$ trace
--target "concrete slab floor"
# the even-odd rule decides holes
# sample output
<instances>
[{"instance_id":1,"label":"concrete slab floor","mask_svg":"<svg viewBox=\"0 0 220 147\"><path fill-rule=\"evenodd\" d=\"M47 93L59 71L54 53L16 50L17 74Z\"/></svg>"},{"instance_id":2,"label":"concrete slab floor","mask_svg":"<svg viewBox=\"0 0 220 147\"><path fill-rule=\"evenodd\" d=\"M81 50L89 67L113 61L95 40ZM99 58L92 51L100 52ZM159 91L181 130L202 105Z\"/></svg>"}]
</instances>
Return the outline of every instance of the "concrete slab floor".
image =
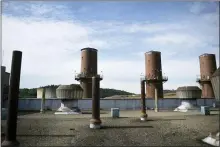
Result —
<instances>
[{"instance_id":1,"label":"concrete slab floor","mask_svg":"<svg viewBox=\"0 0 220 147\"><path fill-rule=\"evenodd\" d=\"M101 111L101 117L103 128L99 130L94 130L89 128L89 121L91 117L91 112L87 111L87 114L73 115L55 115L54 112L46 112L45 114L35 113L23 113L18 116L17 139L22 147L29 146L210 146L200 140L204 138L211 132L219 131L219 111L214 111L208 116L201 115L200 112L189 112L185 113L177 112L161 112L147 111L148 115L148 121L144 122L140 121L140 111L120 111L120 118L111 118L110 111ZM4 131L6 121L2 121L3 129Z\"/></svg>"}]
</instances>

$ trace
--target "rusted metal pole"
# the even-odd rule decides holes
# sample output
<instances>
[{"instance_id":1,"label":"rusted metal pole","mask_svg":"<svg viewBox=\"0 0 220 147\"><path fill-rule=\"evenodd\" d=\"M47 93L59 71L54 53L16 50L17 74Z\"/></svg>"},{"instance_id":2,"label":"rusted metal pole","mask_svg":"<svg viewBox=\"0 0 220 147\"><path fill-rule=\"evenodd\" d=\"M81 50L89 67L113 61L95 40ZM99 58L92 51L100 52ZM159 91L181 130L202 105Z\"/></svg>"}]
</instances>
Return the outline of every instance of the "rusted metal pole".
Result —
<instances>
[{"instance_id":1,"label":"rusted metal pole","mask_svg":"<svg viewBox=\"0 0 220 147\"><path fill-rule=\"evenodd\" d=\"M96 76L98 77L92 77L92 119L90 121L90 128L96 129L100 129L101 127L100 112L100 77Z\"/></svg>"},{"instance_id":2,"label":"rusted metal pole","mask_svg":"<svg viewBox=\"0 0 220 147\"><path fill-rule=\"evenodd\" d=\"M147 118L146 110L145 97L146 96L145 93L145 81L143 80L141 80L141 105L142 103L141 111L141 115L140 119L143 121L145 121Z\"/></svg>"},{"instance_id":3,"label":"rusted metal pole","mask_svg":"<svg viewBox=\"0 0 220 147\"><path fill-rule=\"evenodd\" d=\"M15 147L19 146L20 143L16 140L17 121L18 105L19 92L20 78L21 68L22 56L22 52L20 51L13 51L12 61L11 70L10 85L9 89L8 108L8 112L6 130L6 136L4 141L2 144L2 146L6 147Z\"/></svg>"},{"instance_id":4,"label":"rusted metal pole","mask_svg":"<svg viewBox=\"0 0 220 147\"><path fill-rule=\"evenodd\" d=\"M158 91L156 87L155 90L155 112L158 112Z\"/></svg>"}]
</instances>

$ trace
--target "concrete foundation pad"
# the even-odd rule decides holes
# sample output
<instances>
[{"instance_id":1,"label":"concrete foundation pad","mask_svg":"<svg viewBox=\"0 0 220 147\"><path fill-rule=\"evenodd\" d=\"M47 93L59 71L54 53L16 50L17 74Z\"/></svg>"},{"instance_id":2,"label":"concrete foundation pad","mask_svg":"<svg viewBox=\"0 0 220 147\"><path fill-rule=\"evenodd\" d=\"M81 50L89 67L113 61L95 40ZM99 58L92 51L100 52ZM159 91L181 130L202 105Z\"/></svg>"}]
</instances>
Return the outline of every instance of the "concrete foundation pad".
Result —
<instances>
[{"instance_id":1,"label":"concrete foundation pad","mask_svg":"<svg viewBox=\"0 0 220 147\"><path fill-rule=\"evenodd\" d=\"M201 140L204 142L213 146L219 146L219 131L216 135L212 135L211 132L209 136Z\"/></svg>"},{"instance_id":2,"label":"concrete foundation pad","mask_svg":"<svg viewBox=\"0 0 220 147\"><path fill-rule=\"evenodd\" d=\"M82 114L78 112L73 112L69 111L71 112L56 112L53 114L59 115L57 114L61 115L59 114L66 114L64 115L71 114Z\"/></svg>"},{"instance_id":3,"label":"concrete foundation pad","mask_svg":"<svg viewBox=\"0 0 220 147\"><path fill-rule=\"evenodd\" d=\"M71 106L71 105L64 101L62 101L61 104L60 108L57 110L58 111L53 114L66 114L64 115L71 114L82 114L79 108L72 109Z\"/></svg>"},{"instance_id":4,"label":"concrete foundation pad","mask_svg":"<svg viewBox=\"0 0 220 147\"><path fill-rule=\"evenodd\" d=\"M100 129L101 128L101 124L91 124L90 122L90 128L93 129Z\"/></svg>"}]
</instances>

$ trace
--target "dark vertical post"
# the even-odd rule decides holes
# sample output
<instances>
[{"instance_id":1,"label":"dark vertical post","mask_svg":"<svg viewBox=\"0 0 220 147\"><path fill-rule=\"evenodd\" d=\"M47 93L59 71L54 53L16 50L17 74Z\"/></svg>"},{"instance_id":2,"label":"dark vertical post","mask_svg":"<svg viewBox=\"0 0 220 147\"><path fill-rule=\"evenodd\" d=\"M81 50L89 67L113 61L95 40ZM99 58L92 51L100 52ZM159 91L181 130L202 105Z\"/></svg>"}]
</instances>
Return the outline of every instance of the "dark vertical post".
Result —
<instances>
[{"instance_id":1,"label":"dark vertical post","mask_svg":"<svg viewBox=\"0 0 220 147\"><path fill-rule=\"evenodd\" d=\"M90 128L98 129L101 128L100 112L100 77L96 76L98 77L92 77L92 119L90 121Z\"/></svg>"},{"instance_id":2,"label":"dark vertical post","mask_svg":"<svg viewBox=\"0 0 220 147\"><path fill-rule=\"evenodd\" d=\"M141 110L141 118L139 118L143 121L145 121L147 118L146 110L145 97L145 81L143 80L141 80L141 105L142 103Z\"/></svg>"},{"instance_id":3,"label":"dark vertical post","mask_svg":"<svg viewBox=\"0 0 220 147\"><path fill-rule=\"evenodd\" d=\"M13 51L12 61L11 70L10 85L9 90L8 109L7 123L6 130L6 137L3 143L2 142L2 146L8 146L12 147L19 146L19 142L16 140L17 124L18 103L19 94L20 76L21 70L22 52L20 51Z\"/></svg>"},{"instance_id":4,"label":"dark vertical post","mask_svg":"<svg viewBox=\"0 0 220 147\"><path fill-rule=\"evenodd\" d=\"M4 98L4 93L5 87L4 89L5 83L4 84L5 79L4 81L5 77L4 78L6 69L4 66L1 66L1 108L3 108Z\"/></svg>"}]
</instances>

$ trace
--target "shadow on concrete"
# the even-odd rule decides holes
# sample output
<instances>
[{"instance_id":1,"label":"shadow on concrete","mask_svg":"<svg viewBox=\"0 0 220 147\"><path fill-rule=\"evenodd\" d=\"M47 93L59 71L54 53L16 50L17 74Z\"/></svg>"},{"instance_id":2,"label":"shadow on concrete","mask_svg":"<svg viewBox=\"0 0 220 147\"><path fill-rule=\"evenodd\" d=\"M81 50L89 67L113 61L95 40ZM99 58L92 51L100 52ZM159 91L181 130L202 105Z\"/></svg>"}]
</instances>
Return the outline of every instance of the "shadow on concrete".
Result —
<instances>
[{"instance_id":1,"label":"shadow on concrete","mask_svg":"<svg viewBox=\"0 0 220 147\"><path fill-rule=\"evenodd\" d=\"M28 115L31 114L40 113L40 111L19 111L18 114L18 116Z\"/></svg>"},{"instance_id":2,"label":"shadow on concrete","mask_svg":"<svg viewBox=\"0 0 220 147\"><path fill-rule=\"evenodd\" d=\"M128 128L126 129L135 128L153 128L153 126L102 126L101 129L125 129Z\"/></svg>"},{"instance_id":3,"label":"shadow on concrete","mask_svg":"<svg viewBox=\"0 0 220 147\"><path fill-rule=\"evenodd\" d=\"M169 121L182 120L187 120L185 119L147 119L147 121L142 121L139 119L135 119L130 121L135 123L136 122L141 123L145 123L153 121Z\"/></svg>"},{"instance_id":4,"label":"shadow on concrete","mask_svg":"<svg viewBox=\"0 0 220 147\"><path fill-rule=\"evenodd\" d=\"M43 135L39 135L35 134L37 135L30 134L28 135L17 135L17 137L74 137L77 135L62 135L56 134L58 135L48 135L50 134L46 135L41 134Z\"/></svg>"},{"instance_id":5,"label":"shadow on concrete","mask_svg":"<svg viewBox=\"0 0 220 147\"><path fill-rule=\"evenodd\" d=\"M185 119L147 119L147 121L169 121L182 120L187 120Z\"/></svg>"},{"instance_id":6,"label":"shadow on concrete","mask_svg":"<svg viewBox=\"0 0 220 147\"><path fill-rule=\"evenodd\" d=\"M92 114L92 112L82 112L82 114ZM100 114L109 114L106 112L100 112Z\"/></svg>"},{"instance_id":7,"label":"shadow on concrete","mask_svg":"<svg viewBox=\"0 0 220 147\"><path fill-rule=\"evenodd\" d=\"M128 118L130 117L111 117L111 119L121 119Z\"/></svg>"},{"instance_id":8,"label":"shadow on concrete","mask_svg":"<svg viewBox=\"0 0 220 147\"><path fill-rule=\"evenodd\" d=\"M218 115L220 114L209 114L212 116ZM207 116L208 116L208 115L207 114Z\"/></svg>"}]
</instances>

